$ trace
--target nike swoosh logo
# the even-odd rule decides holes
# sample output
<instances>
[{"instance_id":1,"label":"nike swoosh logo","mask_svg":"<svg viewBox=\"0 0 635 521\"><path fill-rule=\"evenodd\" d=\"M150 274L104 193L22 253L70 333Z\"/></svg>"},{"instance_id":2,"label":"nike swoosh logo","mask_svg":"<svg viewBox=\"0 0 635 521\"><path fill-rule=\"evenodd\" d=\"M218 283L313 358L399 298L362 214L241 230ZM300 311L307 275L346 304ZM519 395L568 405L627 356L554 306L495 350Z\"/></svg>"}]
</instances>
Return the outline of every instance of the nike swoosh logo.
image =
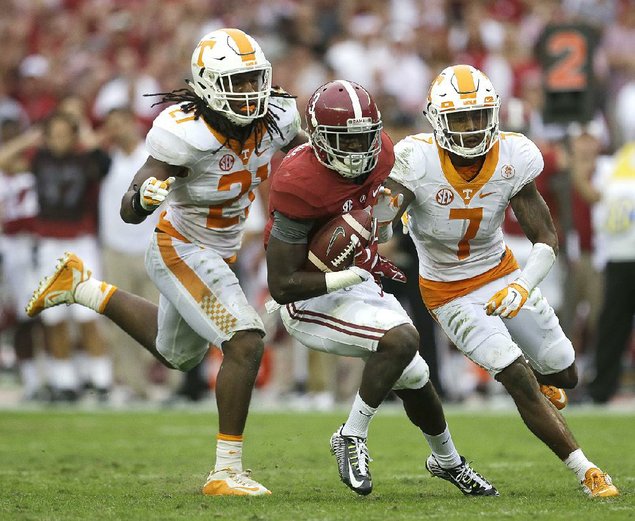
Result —
<instances>
[{"instance_id":1,"label":"nike swoosh logo","mask_svg":"<svg viewBox=\"0 0 635 521\"><path fill-rule=\"evenodd\" d=\"M62 290L51 292L45 296L45 304L50 307L60 304L65 302L68 291Z\"/></svg>"},{"instance_id":2,"label":"nike swoosh logo","mask_svg":"<svg viewBox=\"0 0 635 521\"><path fill-rule=\"evenodd\" d=\"M479 198L481 199L489 196L495 193L493 190L492 192L482 193L479 194Z\"/></svg>"},{"instance_id":3,"label":"nike swoosh logo","mask_svg":"<svg viewBox=\"0 0 635 521\"><path fill-rule=\"evenodd\" d=\"M346 232L342 226L338 226L334 231L330 240L326 251L326 255L328 256L333 246L337 239L340 235L344 237L346 236Z\"/></svg>"},{"instance_id":4,"label":"nike swoosh logo","mask_svg":"<svg viewBox=\"0 0 635 521\"><path fill-rule=\"evenodd\" d=\"M351 483L351 484L354 488L358 488L362 486L363 485L363 481L359 481L355 478L352 467L349 460L348 464L349 470L349 476Z\"/></svg>"},{"instance_id":5,"label":"nike swoosh logo","mask_svg":"<svg viewBox=\"0 0 635 521\"><path fill-rule=\"evenodd\" d=\"M358 410L359 413L367 417L372 417L373 415L371 414L367 414L360 410Z\"/></svg>"},{"instance_id":6,"label":"nike swoosh logo","mask_svg":"<svg viewBox=\"0 0 635 521\"><path fill-rule=\"evenodd\" d=\"M378 193L382 187L382 185L380 185L373 191L372 192L372 197L378 196L377 195Z\"/></svg>"},{"instance_id":7,"label":"nike swoosh logo","mask_svg":"<svg viewBox=\"0 0 635 521\"><path fill-rule=\"evenodd\" d=\"M233 486L235 487L231 487L234 489L247 491L256 492L260 490L258 487L254 487L238 486Z\"/></svg>"},{"instance_id":8,"label":"nike swoosh logo","mask_svg":"<svg viewBox=\"0 0 635 521\"><path fill-rule=\"evenodd\" d=\"M441 443L443 444L441 445L444 445L448 443L449 439L449 438L447 439Z\"/></svg>"},{"instance_id":9,"label":"nike swoosh logo","mask_svg":"<svg viewBox=\"0 0 635 521\"><path fill-rule=\"evenodd\" d=\"M256 156L259 157L271 148L272 147L268 147L263 150L257 151L255 151Z\"/></svg>"}]
</instances>

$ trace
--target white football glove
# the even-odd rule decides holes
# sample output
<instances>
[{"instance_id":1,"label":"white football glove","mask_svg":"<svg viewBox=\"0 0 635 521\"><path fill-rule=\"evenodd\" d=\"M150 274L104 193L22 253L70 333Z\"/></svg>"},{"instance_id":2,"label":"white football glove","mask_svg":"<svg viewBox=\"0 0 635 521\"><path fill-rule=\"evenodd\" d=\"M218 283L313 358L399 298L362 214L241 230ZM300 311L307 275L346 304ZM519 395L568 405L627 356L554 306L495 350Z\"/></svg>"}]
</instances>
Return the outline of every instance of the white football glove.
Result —
<instances>
[{"instance_id":1,"label":"white football glove","mask_svg":"<svg viewBox=\"0 0 635 521\"><path fill-rule=\"evenodd\" d=\"M167 197L170 187L175 180L175 177L170 177L164 181L160 181L154 177L150 177L144 181L139 191L140 195L139 200L143 209L150 212L155 211Z\"/></svg>"},{"instance_id":2,"label":"white football glove","mask_svg":"<svg viewBox=\"0 0 635 521\"><path fill-rule=\"evenodd\" d=\"M391 190L384 187L380 187L380 191L376 203L373 207L372 211L373 217L377 219L381 223L392 222L398 213L405 197L401 193L393 196Z\"/></svg>"},{"instance_id":3,"label":"white football glove","mask_svg":"<svg viewBox=\"0 0 635 521\"><path fill-rule=\"evenodd\" d=\"M517 279L511 284L494 294L490 299L483 307L488 315L500 316L503 318L514 318L518 313L526 302L529 295L529 290L525 282L521 279Z\"/></svg>"}]
</instances>

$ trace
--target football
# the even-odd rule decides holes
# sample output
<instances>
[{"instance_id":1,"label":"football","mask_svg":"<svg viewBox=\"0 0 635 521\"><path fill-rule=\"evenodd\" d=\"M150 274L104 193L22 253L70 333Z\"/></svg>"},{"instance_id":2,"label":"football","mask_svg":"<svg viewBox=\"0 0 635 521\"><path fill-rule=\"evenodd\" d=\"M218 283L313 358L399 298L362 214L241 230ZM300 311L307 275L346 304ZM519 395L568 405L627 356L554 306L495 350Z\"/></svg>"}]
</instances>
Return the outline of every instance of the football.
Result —
<instances>
[{"instance_id":1,"label":"football","mask_svg":"<svg viewBox=\"0 0 635 521\"><path fill-rule=\"evenodd\" d=\"M356 235L362 246L366 246L371 236L372 224L371 214L365 210L354 210L348 213L335 217L318 230L310 241L308 249L308 257L306 267L307 271L313 271L332 272L344 270L351 265L354 255L354 246L351 241L352 235Z\"/></svg>"}]
</instances>

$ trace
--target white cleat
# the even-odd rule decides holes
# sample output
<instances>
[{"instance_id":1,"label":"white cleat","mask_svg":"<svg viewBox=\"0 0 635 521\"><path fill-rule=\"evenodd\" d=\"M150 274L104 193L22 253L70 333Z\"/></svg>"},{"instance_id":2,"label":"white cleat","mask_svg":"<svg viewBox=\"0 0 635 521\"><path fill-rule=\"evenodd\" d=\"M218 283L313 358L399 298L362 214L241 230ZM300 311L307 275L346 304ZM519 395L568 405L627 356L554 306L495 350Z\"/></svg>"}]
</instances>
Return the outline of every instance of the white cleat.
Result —
<instances>
[{"instance_id":1,"label":"white cleat","mask_svg":"<svg viewBox=\"0 0 635 521\"><path fill-rule=\"evenodd\" d=\"M270 491L262 485L254 480L250 477L251 471L248 469L242 472L238 472L230 468L226 468L210 472L202 491L203 495L216 496L254 496L271 495Z\"/></svg>"}]
</instances>

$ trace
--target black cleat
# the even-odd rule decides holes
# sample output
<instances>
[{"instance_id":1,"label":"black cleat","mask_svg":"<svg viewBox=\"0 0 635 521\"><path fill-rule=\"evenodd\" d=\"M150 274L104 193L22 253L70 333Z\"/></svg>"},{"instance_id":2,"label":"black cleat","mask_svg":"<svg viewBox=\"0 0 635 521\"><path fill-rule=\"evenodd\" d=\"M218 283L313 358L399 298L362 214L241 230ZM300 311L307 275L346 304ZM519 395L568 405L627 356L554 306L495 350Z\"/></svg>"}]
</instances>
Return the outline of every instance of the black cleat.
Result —
<instances>
[{"instance_id":1,"label":"black cleat","mask_svg":"<svg viewBox=\"0 0 635 521\"><path fill-rule=\"evenodd\" d=\"M372 490L372 479L368 467L368 463L373 460L370 459L365 439L351 436L345 436L341 434L341 428L332 435L330 442L331 452L335 455L338 465L339 474L342 481L357 494L364 495L370 494Z\"/></svg>"},{"instance_id":2,"label":"black cleat","mask_svg":"<svg viewBox=\"0 0 635 521\"><path fill-rule=\"evenodd\" d=\"M472 468L463 456L461 456L461 464L450 469L445 469L440 466L434 455L430 455L426 461L426 468L434 477L438 477L452 483L466 495L483 496L498 496L499 494L496 488L481 475Z\"/></svg>"}]
</instances>

